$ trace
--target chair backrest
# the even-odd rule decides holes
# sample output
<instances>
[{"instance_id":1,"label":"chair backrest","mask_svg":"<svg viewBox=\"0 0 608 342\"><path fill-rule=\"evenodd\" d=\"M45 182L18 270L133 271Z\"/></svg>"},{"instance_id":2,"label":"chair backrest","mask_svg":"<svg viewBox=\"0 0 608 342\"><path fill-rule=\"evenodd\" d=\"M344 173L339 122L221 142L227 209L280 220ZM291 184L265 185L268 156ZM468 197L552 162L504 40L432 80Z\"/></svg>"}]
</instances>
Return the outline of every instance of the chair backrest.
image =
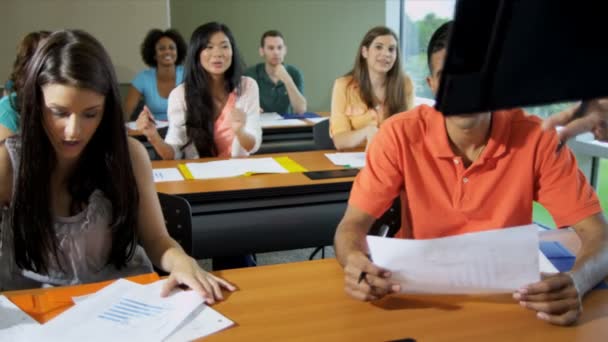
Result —
<instances>
[{"instance_id":1,"label":"chair backrest","mask_svg":"<svg viewBox=\"0 0 608 342\"><path fill-rule=\"evenodd\" d=\"M188 255L192 255L193 250L192 235L192 226L191 207L187 200L181 197L162 193L158 193L159 200L161 205L166 226L171 237L173 237L182 247Z\"/></svg>"},{"instance_id":2,"label":"chair backrest","mask_svg":"<svg viewBox=\"0 0 608 342\"><path fill-rule=\"evenodd\" d=\"M386 224L389 228L388 232L387 237L393 237L401 227L401 203L400 198L401 197L397 196L392 205L379 219L377 219L370 229L367 235L380 235L381 227Z\"/></svg>"},{"instance_id":3,"label":"chair backrest","mask_svg":"<svg viewBox=\"0 0 608 342\"><path fill-rule=\"evenodd\" d=\"M333 141L329 134L329 119L316 123L313 127L313 140L315 144L318 149L335 149Z\"/></svg>"}]
</instances>

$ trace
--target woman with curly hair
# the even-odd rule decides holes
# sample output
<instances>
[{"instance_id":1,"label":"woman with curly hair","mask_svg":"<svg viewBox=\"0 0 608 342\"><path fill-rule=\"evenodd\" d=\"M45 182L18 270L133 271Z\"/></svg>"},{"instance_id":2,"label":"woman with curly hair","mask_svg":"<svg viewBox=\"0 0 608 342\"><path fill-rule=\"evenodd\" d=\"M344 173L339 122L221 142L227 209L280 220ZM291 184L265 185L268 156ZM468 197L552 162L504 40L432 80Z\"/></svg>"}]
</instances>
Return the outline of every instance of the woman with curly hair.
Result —
<instances>
[{"instance_id":1,"label":"woman with curly hair","mask_svg":"<svg viewBox=\"0 0 608 342\"><path fill-rule=\"evenodd\" d=\"M139 72L131 83L125 102L125 111L128 115L132 115L143 96L144 109L139 113L138 124L143 124L147 122L142 118L150 117L149 124L153 125L155 120L167 121L167 115L168 95L174 88L183 82L183 68L182 63L186 55L187 49L186 43L178 31L171 29L164 31L157 29L152 29L147 34L141 46L141 55L144 63L151 68ZM145 128L138 125L138 129L142 130Z\"/></svg>"}]
</instances>

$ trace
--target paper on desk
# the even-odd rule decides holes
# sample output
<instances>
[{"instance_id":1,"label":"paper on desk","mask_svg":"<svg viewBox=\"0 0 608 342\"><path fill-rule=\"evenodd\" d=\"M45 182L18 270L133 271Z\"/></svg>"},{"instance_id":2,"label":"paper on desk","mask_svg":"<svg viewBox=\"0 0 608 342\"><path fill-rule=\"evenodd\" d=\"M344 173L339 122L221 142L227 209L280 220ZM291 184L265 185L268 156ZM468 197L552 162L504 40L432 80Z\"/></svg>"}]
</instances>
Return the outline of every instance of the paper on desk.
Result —
<instances>
[{"instance_id":1,"label":"paper on desk","mask_svg":"<svg viewBox=\"0 0 608 342\"><path fill-rule=\"evenodd\" d=\"M247 174L248 173L288 173L288 171L272 158L244 158L242 159L235 159L216 161L197 163L187 163L186 165L194 178L197 179L207 179L233 177Z\"/></svg>"},{"instance_id":2,"label":"paper on desk","mask_svg":"<svg viewBox=\"0 0 608 342\"><path fill-rule=\"evenodd\" d=\"M279 114L275 112L268 112L266 113L261 113L260 116L260 121L262 122L266 121L281 120L284 118Z\"/></svg>"},{"instance_id":3,"label":"paper on desk","mask_svg":"<svg viewBox=\"0 0 608 342\"><path fill-rule=\"evenodd\" d=\"M160 168L156 169L153 169L153 176L154 182L178 181L184 180L184 178L177 168Z\"/></svg>"},{"instance_id":4,"label":"paper on desk","mask_svg":"<svg viewBox=\"0 0 608 342\"><path fill-rule=\"evenodd\" d=\"M188 341L207 336L214 333L234 325L234 322L224 316L212 308L203 303L188 316L184 320L169 337L167 337L164 341L174 342ZM73 297L71 298L77 306L95 295L96 294ZM160 292L161 281L146 285L142 285L156 289L147 289L153 292Z\"/></svg>"},{"instance_id":5,"label":"paper on desk","mask_svg":"<svg viewBox=\"0 0 608 342\"><path fill-rule=\"evenodd\" d=\"M305 119L316 124L317 123L324 121L329 119L329 117L320 117L316 118L307 118Z\"/></svg>"},{"instance_id":6,"label":"paper on desk","mask_svg":"<svg viewBox=\"0 0 608 342\"><path fill-rule=\"evenodd\" d=\"M523 286L540 280L539 265L539 240L536 224L518 227L473 233L435 239L421 240L393 239L368 236L367 240L374 263L391 271L394 279L400 283L402 292L411 293L460 294L511 292Z\"/></svg>"},{"instance_id":7,"label":"paper on desk","mask_svg":"<svg viewBox=\"0 0 608 342\"><path fill-rule=\"evenodd\" d=\"M3 295L0 295L0 341L13 341L17 342L26 341L31 341L29 334L40 328L40 324L23 311Z\"/></svg>"},{"instance_id":8,"label":"paper on desk","mask_svg":"<svg viewBox=\"0 0 608 342\"><path fill-rule=\"evenodd\" d=\"M355 168L361 168L365 166L365 152L345 152L341 153L326 153L325 155L334 165L343 166L349 166Z\"/></svg>"},{"instance_id":9,"label":"paper on desk","mask_svg":"<svg viewBox=\"0 0 608 342\"><path fill-rule=\"evenodd\" d=\"M280 119L278 120L267 120L261 121L261 127L264 128L278 127L285 126L308 126L308 123L302 120L298 119Z\"/></svg>"},{"instance_id":10,"label":"paper on desk","mask_svg":"<svg viewBox=\"0 0 608 342\"><path fill-rule=\"evenodd\" d=\"M156 122L156 128L158 129L166 127L168 127L169 124L168 121L164 121L158 120ZM137 130L137 128L136 121L132 121L125 123L126 127L132 130Z\"/></svg>"},{"instance_id":11,"label":"paper on desk","mask_svg":"<svg viewBox=\"0 0 608 342\"><path fill-rule=\"evenodd\" d=\"M165 279L151 285L140 285L124 279L120 279L98 291L91 297L66 311L45 324L38 329L32 340L56 341L74 341L78 340L95 341L159 341L165 338L175 330L203 301L201 296L193 291L177 291L164 298L160 297L160 288Z\"/></svg>"},{"instance_id":12,"label":"paper on desk","mask_svg":"<svg viewBox=\"0 0 608 342\"><path fill-rule=\"evenodd\" d=\"M167 338L164 342L176 342L189 341L210 335L214 333L234 325L234 322L233 322L215 310L208 306L203 304L190 315L178 329L178 330Z\"/></svg>"}]
</instances>

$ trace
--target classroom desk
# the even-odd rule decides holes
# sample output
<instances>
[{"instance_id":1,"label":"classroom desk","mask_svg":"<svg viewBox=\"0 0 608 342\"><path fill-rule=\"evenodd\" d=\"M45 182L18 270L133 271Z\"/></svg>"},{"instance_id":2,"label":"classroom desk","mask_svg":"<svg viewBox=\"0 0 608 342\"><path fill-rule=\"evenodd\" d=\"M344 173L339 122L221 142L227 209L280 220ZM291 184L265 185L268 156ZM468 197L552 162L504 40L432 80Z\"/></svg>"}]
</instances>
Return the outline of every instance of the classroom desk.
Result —
<instances>
[{"instance_id":1,"label":"classroom desk","mask_svg":"<svg viewBox=\"0 0 608 342\"><path fill-rule=\"evenodd\" d=\"M199 259L209 257L332 245L335 229L345 210L350 190L354 177L338 178L312 181L299 172L288 174L267 174L208 180L196 180L156 183L156 191L181 196L188 200L192 207L193 239L193 255ZM325 157L323 153L335 151L320 150L316 151L256 155L249 158L276 156L288 156L310 171L341 169L334 165ZM173 167L186 161L152 161L153 168ZM220 158L205 158L197 161L212 161Z\"/></svg>"},{"instance_id":2,"label":"classroom desk","mask_svg":"<svg viewBox=\"0 0 608 342\"><path fill-rule=\"evenodd\" d=\"M570 327L554 326L535 318L534 312L522 308L508 295L464 296L394 295L374 303L359 302L347 296L344 291L343 273L335 259L320 260L243 269L228 270L214 273L237 285L241 290L229 295L227 301L216 304L214 308L236 322L236 326L208 337L205 341L385 341L411 337L418 342L437 341L515 341L519 342L536 341L567 342L605 341L608 335L608 290L594 290L584 298L584 311L577 325ZM541 232L542 239L561 241L566 247L577 249L578 239L573 231L564 231Z\"/></svg>"},{"instance_id":3,"label":"classroom desk","mask_svg":"<svg viewBox=\"0 0 608 342\"><path fill-rule=\"evenodd\" d=\"M264 127L263 132L262 143L260 149L257 153L269 153L292 152L313 150L317 149L314 143L312 129L314 122L303 120L306 124L306 126L282 126ZM330 113L328 112L316 112L321 116L328 117Z\"/></svg>"},{"instance_id":4,"label":"classroom desk","mask_svg":"<svg viewBox=\"0 0 608 342\"><path fill-rule=\"evenodd\" d=\"M592 138L590 134L589 134L572 139L568 142L569 147L577 154L577 158L579 161L579 165L585 162L585 157L589 160L587 168L588 170L588 176L590 184L597 190L598 186L599 176L600 158L608 159L608 143L604 142L600 142ZM582 158L581 154L586 156Z\"/></svg>"}]
</instances>

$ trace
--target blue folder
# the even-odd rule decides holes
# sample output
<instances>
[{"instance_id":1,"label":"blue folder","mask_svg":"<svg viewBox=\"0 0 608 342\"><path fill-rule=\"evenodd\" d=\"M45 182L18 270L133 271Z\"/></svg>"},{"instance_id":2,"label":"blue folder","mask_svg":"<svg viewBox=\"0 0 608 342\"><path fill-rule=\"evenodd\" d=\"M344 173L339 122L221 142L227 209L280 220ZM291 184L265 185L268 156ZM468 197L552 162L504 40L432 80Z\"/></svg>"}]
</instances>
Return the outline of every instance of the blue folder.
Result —
<instances>
[{"instance_id":1,"label":"blue folder","mask_svg":"<svg viewBox=\"0 0 608 342\"><path fill-rule=\"evenodd\" d=\"M306 112L301 114L287 113L281 114L281 116L285 119L300 119L313 118L317 118L322 117L318 114L313 112Z\"/></svg>"},{"instance_id":2,"label":"blue folder","mask_svg":"<svg viewBox=\"0 0 608 342\"><path fill-rule=\"evenodd\" d=\"M560 243L556 241L540 241L540 248L543 253L560 272L565 272L571 270L574 264L575 260L575 256L569 251ZM601 281L594 289L608 289L608 285L605 281Z\"/></svg>"}]
</instances>

